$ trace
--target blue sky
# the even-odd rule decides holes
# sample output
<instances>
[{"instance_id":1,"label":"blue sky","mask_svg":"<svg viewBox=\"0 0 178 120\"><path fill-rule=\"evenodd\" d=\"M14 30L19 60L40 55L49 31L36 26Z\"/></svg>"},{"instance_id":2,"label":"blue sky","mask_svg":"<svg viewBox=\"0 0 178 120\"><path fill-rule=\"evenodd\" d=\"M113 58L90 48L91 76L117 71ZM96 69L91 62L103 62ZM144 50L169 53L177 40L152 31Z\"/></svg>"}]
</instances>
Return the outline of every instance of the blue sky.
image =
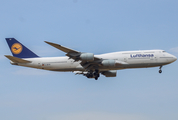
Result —
<instances>
[{"instance_id":1,"label":"blue sky","mask_svg":"<svg viewBox=\"0 0 178 120\"><path fill-rule=\"evenodd\" d=\"M39 70L10 65L9 60L4 57L4 55L11 55L10 51L5 40L6 37L14 37L30 49L40 56L64 56L64 53L44 43L44 41L48 41L60 44L79 51L86 52L90 52L97 54L119 51L136 50L163 49L172 54L178 57L178 1L174 0L133 0L98 0L94 1L80 0L32 0L28 1L22 0L0 0L0 11L0 45L1 49L0 54L1 67L0 72L0 119L5 120L68 120L106 120L110 119L115 120L165 120L169 119L174 120L178 120L178 76L177 78L178 65L177 61L169 65L163 67L163 74L158 73L159 68L150 68L121 70L117 72L117 77L113 78L106 78L102 75L98 81L88 79L82 76L75 75L72 73L55 72Z\"/></svg>"}]
</instances>

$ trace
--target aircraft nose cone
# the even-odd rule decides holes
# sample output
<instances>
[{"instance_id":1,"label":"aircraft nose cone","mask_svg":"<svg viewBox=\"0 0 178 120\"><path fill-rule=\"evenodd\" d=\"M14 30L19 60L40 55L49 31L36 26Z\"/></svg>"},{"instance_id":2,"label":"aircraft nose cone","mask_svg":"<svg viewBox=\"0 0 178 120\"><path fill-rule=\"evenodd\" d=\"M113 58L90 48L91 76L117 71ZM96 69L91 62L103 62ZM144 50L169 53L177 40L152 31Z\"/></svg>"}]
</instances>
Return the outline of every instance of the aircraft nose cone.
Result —
<instances>
[{"instance_id":1,"label":"aircraft nose cone","mask_svg":"<svg viewBox=\"0 0 178 120\"><path fill-rule=\"evenodd\" d=\"M177 59L174 55L173 57L173 61L176 61Z\"/></svg>"},{"instance_id":2,"label":"aircraft nose cone","mask_svg":"<svg viewBox=\"0 0 178 120\"><path fill-rule=\"evenodd\" d=\"M177 57L173 55L171 55L171 62L173 62L177 60Z\"/></svg>"}]
</instances>

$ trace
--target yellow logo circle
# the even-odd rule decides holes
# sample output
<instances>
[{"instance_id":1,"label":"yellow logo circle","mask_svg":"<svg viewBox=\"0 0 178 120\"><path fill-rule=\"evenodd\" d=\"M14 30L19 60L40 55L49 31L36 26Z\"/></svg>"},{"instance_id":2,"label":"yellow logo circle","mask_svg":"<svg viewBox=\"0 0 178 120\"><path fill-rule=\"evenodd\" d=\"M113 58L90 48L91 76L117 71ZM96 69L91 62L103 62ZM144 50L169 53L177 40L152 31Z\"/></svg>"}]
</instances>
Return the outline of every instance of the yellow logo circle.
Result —
<instances>
[{"instance_id":1,"label":"yellow logo circle","mask_svg":"<svg viewBox=\"0 0 178 120\"><path fill-rule=\"evenodd\" d=\"M20 54L22 50L22 45L18 43L14 43L11 48L11 51L15 54Z\"/></svg>"}]
</instances>

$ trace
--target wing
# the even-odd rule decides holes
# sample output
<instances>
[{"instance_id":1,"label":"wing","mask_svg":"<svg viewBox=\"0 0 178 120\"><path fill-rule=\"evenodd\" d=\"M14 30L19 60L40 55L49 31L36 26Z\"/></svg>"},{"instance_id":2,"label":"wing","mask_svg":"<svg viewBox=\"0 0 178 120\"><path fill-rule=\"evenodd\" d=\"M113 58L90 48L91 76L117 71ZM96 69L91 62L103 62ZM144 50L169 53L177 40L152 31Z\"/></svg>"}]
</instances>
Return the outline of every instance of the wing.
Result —
<instances>
[{"instance_id":1,"label":"wing","mask_svg":"<svg viewBox=\"0 0 178 120\"><path fill-rule=\"evenodd\" d=\"M74 59L75 61L82 60L80 57L82 53L82 52L77 51L66 47L62 46L58 44L45 41L46 43L62 51L66 53L66 57L67 56L70 58ZM94 60L101 60L99 58L95 57L94 56ZM86 62L85 59L84 62Z\"/></svg>"},{"instance_id":2,"label":"wing","mask_svg":"<svg viewBox=\"0 0 178 120\"><path fill-rule=\"evenodd\" d=\"M80 53L80 52L70 49L66 47L62 46L58 44L53 43L45 41L46 43L62 51L66 53Z\"/></svg>"}]
</instances>

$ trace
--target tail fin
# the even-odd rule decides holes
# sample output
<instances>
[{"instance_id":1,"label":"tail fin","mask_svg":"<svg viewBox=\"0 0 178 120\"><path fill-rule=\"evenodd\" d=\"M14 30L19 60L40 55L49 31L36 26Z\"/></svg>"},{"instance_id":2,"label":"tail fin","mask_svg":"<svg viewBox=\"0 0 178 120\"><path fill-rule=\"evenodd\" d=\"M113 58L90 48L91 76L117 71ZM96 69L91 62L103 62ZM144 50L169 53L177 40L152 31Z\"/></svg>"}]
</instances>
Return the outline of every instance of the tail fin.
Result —
<instances>
[{"instance_id":1,"label":"tail fin","mask_svg":"<svg viewBox=\"0 0 178 120\"><path fill-rule=\"evenodd\" d=\"M30 50L27 48L22 44L14 38L6 38L6 40L11 51L14 57L23 58L31 58L40 57L38 56Z\"/></svg>"}]
</instances>

